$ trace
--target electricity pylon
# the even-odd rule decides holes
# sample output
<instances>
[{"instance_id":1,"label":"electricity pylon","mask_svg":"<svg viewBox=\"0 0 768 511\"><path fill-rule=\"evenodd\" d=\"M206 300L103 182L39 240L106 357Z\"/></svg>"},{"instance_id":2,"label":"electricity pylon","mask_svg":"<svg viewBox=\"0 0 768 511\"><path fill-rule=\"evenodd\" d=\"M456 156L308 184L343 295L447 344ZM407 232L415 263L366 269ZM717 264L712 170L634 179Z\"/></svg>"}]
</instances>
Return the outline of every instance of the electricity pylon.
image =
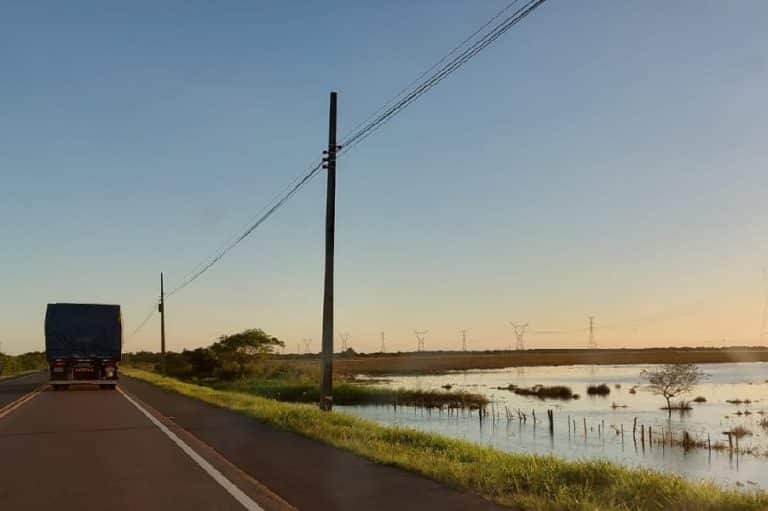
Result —
<instances>
[{"instance_id":1,"label":"electricity pylon","mask_svg":"<svg viewBox=\"0 0 768 511\"><path fill-rule=\"evenodd\" d=\"M466 329L462 329L461 331L462 335L462 351L467 351L467 341L466 337L467 331Z\"/></svg>"},{"instance_id":2,"label":"electricity pylon","mask_svg":"<svg viewBox=\"0 0 768 511\"><path fill-rule=\"evenodd\" d=\"M382 331L380 334L381 338L381 344L380 351L381 353L385 353L386 352L385 337L385 332Z\"/></svg>"},{"instance_id":3,"label":"electricity pylon","mask_svg":"<svg viewBox=\"0 0 768 511\"><path fill-rule=\"evenodd\" d=\"M515 332L516 340L515 350L525 350L524 339L524 335L526 330L528 326L528 323L521 324L517 324L512 322L509 323L513 328Z\"/></svg>"},{"instance_id":4,"label":"electricity pylon","mask_svg":"<svg viewBox=\"0 0 768 511\"><path fill-rule=\"evenodd\" d=\"M305 338L304 340L303 338L304 348L304 353L306 354L310 353L310 347L312 340L311 338Z\"/></svg>"},{"instance_id":5,"label":"electricity pylon","mask_svg":"<svg viewBox=\"0 0 768 511\"><path fill-rule=\"evenodd\" d=\"M346 352L348 348L348 341L350 337L351 336L347 333L341 333L343 334L339 334L339 336L341 340L341 351Z\"/></svg>"},{"instance_id":6,"label":"electricity pylon","mask_svg":"<svg viewBox=\"0 0 768 511\"><path fill-rule=\"evenodd\" d=\"M424 342L425 338L429 331L428 330L418 331L415 330L414 333L416 335L417 341L417 351L424 351Z\"/></svg>"},{"instance_id":7,"label":"electricity pylon","mask_svg":"<svg viewBox=\"0 0 768 511\"><path fill-rule=\"evenodd\" d=\"M594 316L590 316L588 317L589 321L589 335L588 348L591 349L596 349L597 345L596 341L594 337Z\"/></svg>"}]
</instances>

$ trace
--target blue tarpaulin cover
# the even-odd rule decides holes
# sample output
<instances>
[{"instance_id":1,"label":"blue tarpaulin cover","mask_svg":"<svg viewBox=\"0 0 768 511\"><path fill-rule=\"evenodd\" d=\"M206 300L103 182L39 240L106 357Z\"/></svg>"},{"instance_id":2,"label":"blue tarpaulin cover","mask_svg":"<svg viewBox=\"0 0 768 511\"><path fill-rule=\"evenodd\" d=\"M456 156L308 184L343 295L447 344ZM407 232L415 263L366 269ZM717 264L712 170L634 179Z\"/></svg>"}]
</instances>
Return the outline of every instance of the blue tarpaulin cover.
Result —
<instances>
[{"instance_id":1,"label":"blue tarpaulin cover","mask_svg":"<svg viewBox=\"0 0 768 511\"><path fill-rule=\"evenodd\" d=\"M120 359L122 344L122 325L120 305L83 304L55 303L48 304L45 321L46 353L48 360L71 357L94 357Z\"/></svg>"}]
</instances>

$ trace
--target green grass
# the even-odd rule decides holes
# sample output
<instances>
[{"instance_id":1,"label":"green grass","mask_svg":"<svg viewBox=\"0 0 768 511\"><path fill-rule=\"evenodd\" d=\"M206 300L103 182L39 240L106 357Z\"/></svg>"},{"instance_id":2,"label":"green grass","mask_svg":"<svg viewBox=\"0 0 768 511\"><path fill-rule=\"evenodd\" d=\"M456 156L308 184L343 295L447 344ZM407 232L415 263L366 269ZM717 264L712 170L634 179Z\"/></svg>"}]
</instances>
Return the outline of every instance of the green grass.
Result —
<instances>
[{"instance_id":1,"label":"green grass","mask_svg":"<svg viewBox=\"0 0 768 511\"><path fill-rule=\"evenodd\" d=\"M707 511L768 510L768 494L722 489L711 483L695 483L678 476L645 469L624 468L605 461L570 462L553 457L506 453L468 442L403 428L387 427L339 412L325 413L312 405L279 402L240 392L226 391L186 383L145 371L123 368L124 373L172 391L251 416L277 428L298 433L355 453L375 461L419 473L450 486L474 492L497 503L531 511L594 510L611 511L650 510Z\"/></svg>"},{"instance_id":2,"label":"green grass","mask_svg":"<svg viewBox=\"0 0 768 511\"><path fill-rule=\"evenodd\" d=\"M468 408L473 409L484 407L489 400L483 395L464 392L435 390L431 391L408 389L389 389L356 383L342 382L334 385L333 398L334 404L347 405L382 405L417 406L429 408ZM291 402L317 403L320 399L318 383L305 381L293 382L282 379L263 380L258 378L249 378L241 380L213 382L209 385L218 390L241 392L277 400Z\"/></svg>"}]
</instances>

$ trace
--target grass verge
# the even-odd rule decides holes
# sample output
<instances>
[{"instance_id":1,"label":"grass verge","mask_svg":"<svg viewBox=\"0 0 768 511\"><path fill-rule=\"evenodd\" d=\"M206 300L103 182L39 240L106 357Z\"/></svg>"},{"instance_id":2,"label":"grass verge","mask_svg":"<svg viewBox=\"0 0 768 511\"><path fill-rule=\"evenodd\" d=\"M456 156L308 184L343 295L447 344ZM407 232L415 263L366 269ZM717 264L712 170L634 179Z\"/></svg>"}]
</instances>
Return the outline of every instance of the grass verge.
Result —
<instances>
[{"instance_id":1,"label":"grass verge","mask_svg":"<svg viewBox=\"0 0 768 511\"><path fill-rule=\"evenodd\" d=\"M629 469L604 461L569 462L553 457L506 453L467 442L403 428L388 427L338 412L325 413L311 405L286 403L238 392L220 390L186 383L141 370L123 368L123 373L166 389L228 409L249 415L269 425L313 438L376 461L419 473L450 486L471 491L498 503L531 511L591 510L618 511L638 510L725 511L768 509L768 494L722 489L711 483L695 483L678 476L644 469Z\"/></svg>"}]
</instances>

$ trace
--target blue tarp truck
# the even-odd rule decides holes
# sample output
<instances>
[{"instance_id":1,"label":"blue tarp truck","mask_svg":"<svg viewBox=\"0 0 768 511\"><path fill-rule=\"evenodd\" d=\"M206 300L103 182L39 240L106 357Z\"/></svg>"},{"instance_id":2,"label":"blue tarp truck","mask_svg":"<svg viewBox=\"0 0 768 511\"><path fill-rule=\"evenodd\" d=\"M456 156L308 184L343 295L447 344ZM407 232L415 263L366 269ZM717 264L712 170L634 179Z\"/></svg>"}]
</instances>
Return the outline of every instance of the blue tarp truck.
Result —
<instances>
[{"instance_id":1,"label":"blue tarp truck","mask_svg":"<svg viewBox=\"0 0 768 511\"><path fill-rule=\"evenodd\" d=\"M121 359L122 345L122 325L120 305L54 303L47 306L45 321L46 354L50 370L50 383L55 390L66 389L72 384L93 384L105 389L114 389L118 379L118 366Z\"/></svg>"}]
</instances>

